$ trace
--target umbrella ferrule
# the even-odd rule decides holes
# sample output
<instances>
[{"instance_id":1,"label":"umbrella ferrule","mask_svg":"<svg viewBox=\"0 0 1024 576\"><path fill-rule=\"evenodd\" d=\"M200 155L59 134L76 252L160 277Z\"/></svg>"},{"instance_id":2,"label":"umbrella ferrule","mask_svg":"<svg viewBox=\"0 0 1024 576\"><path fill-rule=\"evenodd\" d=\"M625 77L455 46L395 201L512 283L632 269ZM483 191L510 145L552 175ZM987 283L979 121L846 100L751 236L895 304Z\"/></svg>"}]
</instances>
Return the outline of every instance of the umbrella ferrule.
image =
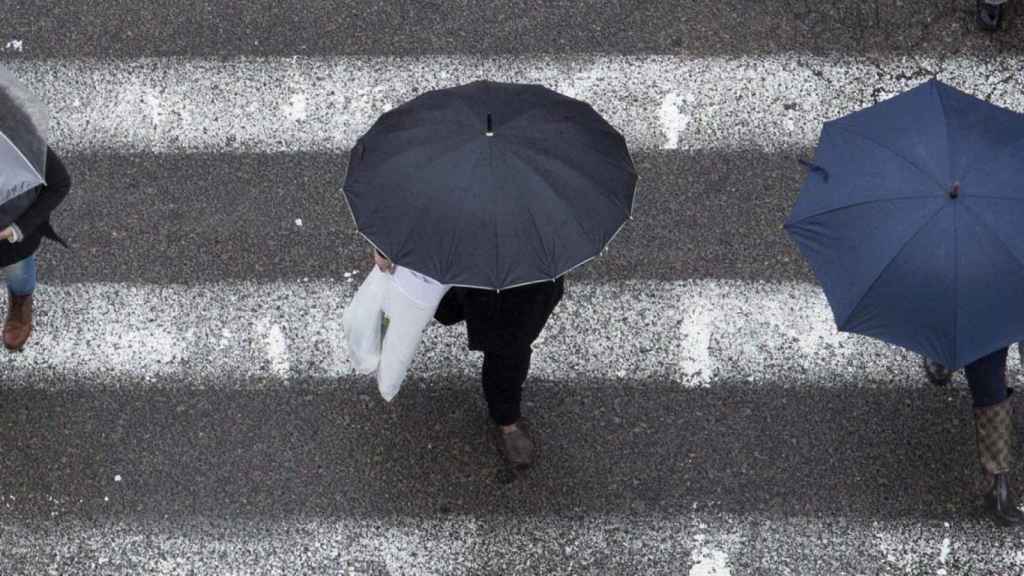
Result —
<instances>
[{"instance_id":1,"label":"umbrella ferrule","mask_svg":"<svg viewBox=\"0 0 1024 576\"><path fill-rule=\"evenodd\" d=\"M949 196L951 199L955 199L959 197L960 193L960 183L955 181L949 191Z\"/></svg>"},{"instance_id":2,"label":"umbrella ferrule","mask_svg":"<svg viewBox=\"0 0 1024 576\"><path fill-rule=\"evenodd\" d=\"M488 113L486 116L486 130L485 134L488 136L493 136L493 131L492 114Z\"/></svg>"}]
</instances>

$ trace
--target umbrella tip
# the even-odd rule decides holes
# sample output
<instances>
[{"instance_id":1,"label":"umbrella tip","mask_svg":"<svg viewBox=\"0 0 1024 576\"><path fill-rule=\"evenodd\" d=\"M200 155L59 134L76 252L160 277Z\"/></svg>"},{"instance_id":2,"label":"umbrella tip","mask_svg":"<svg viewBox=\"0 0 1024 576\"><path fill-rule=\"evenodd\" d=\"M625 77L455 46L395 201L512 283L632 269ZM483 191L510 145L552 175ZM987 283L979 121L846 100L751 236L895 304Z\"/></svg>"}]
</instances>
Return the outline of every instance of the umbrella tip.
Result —
<instances>
[{"instance_id":1,"label":"umbrella tip","mask_svg":"<svg viewBox=\"0 0 1024 576\"><path fill-rule=\"evenodd\" d=\"M955 181L949 192L949 196L951 199L955 199L959 197L960 191L960 183Z\"/></svg>"},{"instance_id":2,"label":"umbrella tip","mask_svg":"<svg viewBox=\"0 0 1024 576\"><path fill-rule=\"evenodd\" d=\"M485 134L488 136L493 136L492 114L488 113L486 116L486 121L487 125Z\"/></svg>"}]
</instances>

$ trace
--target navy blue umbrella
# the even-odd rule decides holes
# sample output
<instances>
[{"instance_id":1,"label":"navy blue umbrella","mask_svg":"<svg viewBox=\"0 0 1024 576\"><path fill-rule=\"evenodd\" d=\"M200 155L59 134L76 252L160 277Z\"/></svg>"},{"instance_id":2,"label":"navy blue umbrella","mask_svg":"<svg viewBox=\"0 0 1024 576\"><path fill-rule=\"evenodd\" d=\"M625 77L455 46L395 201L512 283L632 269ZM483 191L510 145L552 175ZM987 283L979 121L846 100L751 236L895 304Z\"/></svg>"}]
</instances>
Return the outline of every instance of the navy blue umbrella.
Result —
<instances>
[{"instance_id":1,"label":"navy blue umbrella","mask_svg":"<svg viewBox=\"0 0 1024 576\"><path fill-rule=\"evenodd\" d=\"M631 214L637 176L623 137L589 105L541 86L480 81L462 86L428 92L382 115L352 149L343 191L359 231L383 254L396 263L447 284L490 289L502 289L554 279L601 253Z\"/></svg>"},{"instance_id":2,"label":"navy blue umbrella","mask_svg":"<svg viewBox=\"0 0 1024 576\"><path fill-rule=\"evenodd\" d=\"M894 98L824 124L814 160L786 226L821 284L840 330L875 337L925 355L955 369L1024 337L1024 115L993 105L933 79Z\"/></svg>"}]
</instances>

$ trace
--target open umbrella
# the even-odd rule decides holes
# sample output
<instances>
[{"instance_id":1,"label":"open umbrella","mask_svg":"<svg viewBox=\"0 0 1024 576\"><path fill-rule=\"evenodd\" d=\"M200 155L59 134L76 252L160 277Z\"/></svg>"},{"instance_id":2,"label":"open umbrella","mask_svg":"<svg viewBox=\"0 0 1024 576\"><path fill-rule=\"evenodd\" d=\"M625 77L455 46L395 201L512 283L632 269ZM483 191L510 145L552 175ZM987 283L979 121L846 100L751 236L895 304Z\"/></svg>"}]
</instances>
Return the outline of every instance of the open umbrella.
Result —
<instances>
[{"instance_id":1,"label":"open umbrella","mask_svg":"<svg viewBox=\"0 0 1024 576\"><path fill-rule=\"evenodd\" d=\"M428 92L382 115L353 148L343 191L359 231L381 252L396 263L447 284L488 289L501 289L555 279L600 253L631 214L637 176L623 137L587 104L540 86L481 81L461 86Z\"/></svg>"},{"instance_id":2,"label":"open umbrella","mask_svg":"<svg viewBox=\"0 0 1024 576\"><path fill-rule=\"evenodd\" d=\"M0 66L0 229L10 224L32 204L38 191L38 186L45 183L44 176L45 172L47 125L45 105L36 98L8 71Z\"/></svg>"},{"instance_id":3,"label":"open umbrella","mask_svg":"<svg viewBox=\"0 0 1024 576\"><path fill-rule=\"evenodd\" d=\"M869 335L913 350L955 369L1024 337L1024 115L988 103L933 79L894 98L824 124L813 163L785 227L821 282L839 330Z\"/></svg>"}]
</instances>

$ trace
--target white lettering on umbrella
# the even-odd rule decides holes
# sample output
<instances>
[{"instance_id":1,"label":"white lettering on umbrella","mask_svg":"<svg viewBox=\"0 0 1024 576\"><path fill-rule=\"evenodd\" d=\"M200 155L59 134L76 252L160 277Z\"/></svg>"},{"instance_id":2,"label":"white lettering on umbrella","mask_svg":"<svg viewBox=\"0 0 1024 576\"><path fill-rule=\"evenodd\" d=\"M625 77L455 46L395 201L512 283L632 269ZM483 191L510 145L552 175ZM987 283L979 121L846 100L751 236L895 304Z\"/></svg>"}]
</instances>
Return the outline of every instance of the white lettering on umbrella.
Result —
<instances>
[{"instance_id":1,"label":"white lettering on umbrella","mask_svg":"<svg viewBox=\"0 0 1024 576\"><path fill-rule=\"evenodd\" d=\"M5 45L3 51L17 52L19 53L23 52L23 40L15 40L8 41Z\"/></svg>"}]
</instances>

